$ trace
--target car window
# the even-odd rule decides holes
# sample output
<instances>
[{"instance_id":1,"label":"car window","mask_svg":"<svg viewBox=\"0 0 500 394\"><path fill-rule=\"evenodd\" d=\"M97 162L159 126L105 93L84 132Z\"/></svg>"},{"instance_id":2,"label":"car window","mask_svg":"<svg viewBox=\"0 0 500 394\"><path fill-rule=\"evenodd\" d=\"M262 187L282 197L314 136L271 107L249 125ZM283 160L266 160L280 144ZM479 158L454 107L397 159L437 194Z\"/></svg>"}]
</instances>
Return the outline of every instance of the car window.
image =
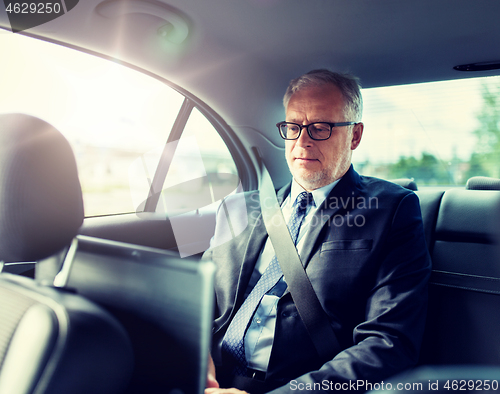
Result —
<instances>
[{"instance_id":1,"label":"car window","mask_svg":"<svg viewBox=\"0 0 500 394\"><path fill-rule=\"evenodd\" d=\"M413 178L419 187L441 186L463 186L470 177L479 176L500 177L500 77L488 77L369 89L363 89L364 107L363 121L365 125L362 143L353 154L353 162L357 170L364 174L388 179Z\"/></svg>"},{"instance_id":2,"label":"car window","mask_svg":"<svg viewBox=\"0 0 500 394\"><path fill-rule=\"evenodd\" d=\"M185 98L182 94L158 79L111 61L50 43L19 35L2 35L0 45L3 53L10 54L0 62L0 85L5 93L0 98L0 113L21 112L40 117L53 125L62 132L71 144L76 156L83 193L86 216L94 216L134 212L141 210L150 190L152 181L162 152L170 132ZM230 153L214 127L195 108L190 117L173 162L165 184L166 188L181 181L183 177L190 179L198 177L203 166L197 166L193 159L183 160L189 150L196 149L203 154L204 165L207 171L237 173Z\"/></svg>"},{"instance_id":3,"label":"car window","mask_svg":"<svg viewBox=\"0 0 500 394\"><path fill-rule=\"evenodd\" d=\"M236 166L226 145L207 118L200 113L198 109L194 108L187 123L184 131L177 144L174 156L163 186L161 199L157 210L164 210L169 214L189 211L201 208L217 201L221 198L236 191L239 184Z\"/></svg>"}]
</instances>

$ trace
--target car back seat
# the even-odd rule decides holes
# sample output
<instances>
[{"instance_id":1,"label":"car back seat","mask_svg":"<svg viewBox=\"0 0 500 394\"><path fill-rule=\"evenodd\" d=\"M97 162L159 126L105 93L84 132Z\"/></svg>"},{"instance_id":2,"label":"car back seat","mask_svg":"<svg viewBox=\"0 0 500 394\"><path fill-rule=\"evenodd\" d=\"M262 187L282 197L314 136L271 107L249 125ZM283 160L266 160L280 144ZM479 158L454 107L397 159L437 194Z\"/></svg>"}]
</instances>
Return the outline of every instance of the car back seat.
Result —
<instances>
[{"instance_id":1,"label":"car back seat","mask_svg":"<svg viewBox=\"0 0 500 394\"><path fill-rule=\"evenodd\" d=\"M432 255L435 241L435 232L439 209L444 192L445 191L417 191L416 193L419 197L424 229L427 246L430 254Z\"/></svg>"},{"instance_id":2,"label":"car back seat","mask_svg":"<svg viewBox=\"0 0 500 394\"><path fill-rule=\"evenodd\" d=\"M481 364L500 365L500 337L497 332L500 325L500 257L498 253L498 214L500 206L500 191L452 189L445 192L433 192L421 191L417 192L420 199L425 231L432 260L433 266L429 289L429 308L420 364Z\"/></svg>"}]
</instances>

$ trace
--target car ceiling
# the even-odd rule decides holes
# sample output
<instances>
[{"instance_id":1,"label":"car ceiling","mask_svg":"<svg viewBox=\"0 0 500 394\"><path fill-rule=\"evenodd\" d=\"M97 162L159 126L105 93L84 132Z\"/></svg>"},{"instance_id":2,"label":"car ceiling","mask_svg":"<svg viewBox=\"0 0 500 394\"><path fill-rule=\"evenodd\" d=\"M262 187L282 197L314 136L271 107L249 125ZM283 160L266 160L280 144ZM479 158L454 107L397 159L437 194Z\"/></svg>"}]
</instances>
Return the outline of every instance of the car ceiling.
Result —
<instances>
[{"instance_id":1,"label":"car ceiling","mask_svg":"<svg viewBox=\"0 0 500 394\"><path fill-rule=\"evenodd\" d=\"M290 79L314 68L326 68L353 73L360 77L364 87L373 87L498 74L498 70L475 73L454 71L453 67L462 64L500 60L500 2L491 0L310 0L113 0L80 0L76 7L63 16L23 33L88 49L146 69L179 85L208 103L232 125L268 133L283 118L282 95ZM189 30L188 38L181 44L168 43L158 32L168 18L173 23L180 18ZM158 12L138 13L132 11L137 2L157 7ZM7 14L1 9L0 25L8 27ZM115 10L105 15L101 7L110 7ZM276 142L280 139L275 132L272 138Z\"/></svg>"}]
</instances>

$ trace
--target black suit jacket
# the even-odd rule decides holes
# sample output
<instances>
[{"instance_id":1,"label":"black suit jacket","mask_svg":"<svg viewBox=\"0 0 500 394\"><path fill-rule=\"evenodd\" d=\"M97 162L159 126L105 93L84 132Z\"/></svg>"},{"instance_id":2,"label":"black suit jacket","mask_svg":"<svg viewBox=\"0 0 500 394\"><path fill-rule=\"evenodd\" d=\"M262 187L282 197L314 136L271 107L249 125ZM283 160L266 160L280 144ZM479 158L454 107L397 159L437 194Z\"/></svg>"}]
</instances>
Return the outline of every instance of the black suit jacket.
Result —
<instances>
[{"instance_id":1,"label":"black suit jacket","mask_svg":"<svg viewBox=\"0 0 500 394\"><path fill-rule=\"evenodd\" d=\"M235 383L253 393L276 388L276 392L307 392L316 387L345 388L354 382L376 383L417 363L425 321L427 302L427 286L431 265L425 242L418 198L414 193L390 182L358 175L351 166L312 219L301 258L313 287L324 309L330 318L331 326L341 346L338 353L323 359L319 357L297 312L291 294L287 292L279 299L274 341L266 377L266 386L261 389L249 382ZM212 259L217 264L216 283L216 296L217 304L212 353L222 385L235 384L228 376L229 367L221 355L221 343L230 321L244 300L244 294L257 259L267 237L261 215L258 192L249 192L244 194L246 211L236 197L227 198L224 208L219 210L213 248L206 252L204 258ZM278 192L280 202L289 194L289 185Z\"/></svg>"}]
</instances>

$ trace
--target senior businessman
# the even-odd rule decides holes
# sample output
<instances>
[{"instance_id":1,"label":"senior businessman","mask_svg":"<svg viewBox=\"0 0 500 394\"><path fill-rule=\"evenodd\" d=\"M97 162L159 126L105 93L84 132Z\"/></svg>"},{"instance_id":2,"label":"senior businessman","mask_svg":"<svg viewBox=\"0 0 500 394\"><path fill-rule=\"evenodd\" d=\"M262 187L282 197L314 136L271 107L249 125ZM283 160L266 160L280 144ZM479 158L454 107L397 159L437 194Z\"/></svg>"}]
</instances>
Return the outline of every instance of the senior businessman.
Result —
<instances>
[{"instance_id":1,"label":"senior businessman","mask_svg":"<svg viewBox=\"0 0 500 394\"><path fill-rule=\"evenodd\" d=\"M207 394L248 392L254 394L269 392L281 393L342 388L357 382L357 390L367 389L373 384L413 366L417 362L424 328L427 302L427 286L431 265L425 242L418 198L414 193L388 181L358 175L351 163L352 152L360 145L363 133L361 92L356 77L324 70L315 70L291 81L284 97L286 120L277 124L278 131L285 140L285 156L293 180L277 193L282 212L313 290L327 318L327 324L333 335L324 338L326 353L317 347L317 338L312 338L299 313L276 256L262 219L258 191L245 193L246 209L241 211L241 220L248 224L241 234L226 243L222 241L226 235L225 217L220 209L212 247L203 255L217 264L215 289L217 301ZM226 207L231 207L233 197L225 200Z\"/></svg>"}]
</instances>

